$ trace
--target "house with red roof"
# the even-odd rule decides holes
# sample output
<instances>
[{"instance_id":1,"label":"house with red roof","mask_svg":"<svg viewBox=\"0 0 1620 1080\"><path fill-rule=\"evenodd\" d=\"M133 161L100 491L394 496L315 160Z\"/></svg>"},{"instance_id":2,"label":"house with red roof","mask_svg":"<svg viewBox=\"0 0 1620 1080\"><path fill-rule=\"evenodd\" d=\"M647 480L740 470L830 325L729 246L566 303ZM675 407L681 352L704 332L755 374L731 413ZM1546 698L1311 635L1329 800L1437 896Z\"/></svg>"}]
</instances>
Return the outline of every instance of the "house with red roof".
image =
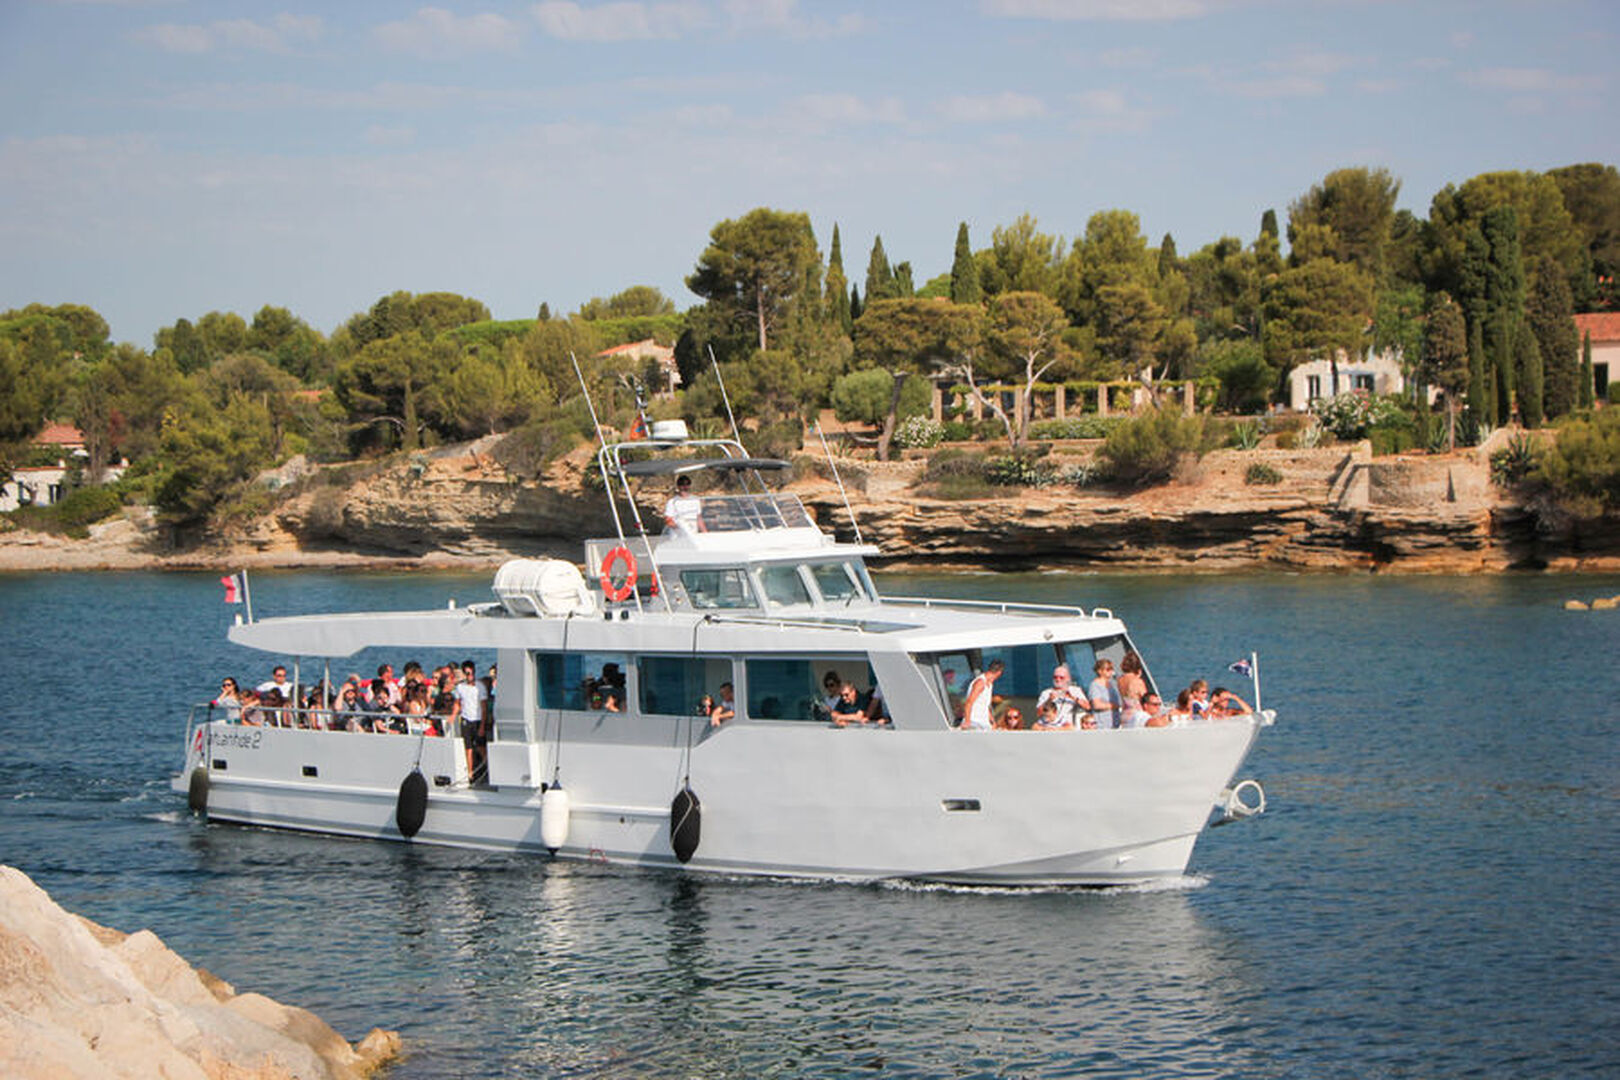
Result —
<instances>
[{"instance_id":1,"label":"house with red roof","mask_svg":"<svg viewBox=\"0 0 1620 1080\"><path fill-rule=\"evenodd\" d=\"M1620 372L1620 312L1578 314L1574 316L1578 331L1583 343L1590 334L1595 398L1600 401L1605 400L1612 373Z\"/></svg>"},{"instance_id":2,"label":"house with red roof","mask_svg":"<svg viewBox=\"0 0 1620 1080\"><path fill-rule=\"evenodd\" d=\"M58 457L54 464L16 467L0 488L0 512L10 511L26 505L49 506L61 500L66 493L66 477L76 468L82 469L89 458L82 431L72 424L48 423L32 441L34 446L56 453ZM121 461L108 467L103 479L108 482L119 479L128 463Z\"/></svg>"},{"instance_id":3,"label":"house with red roof","mask_svg":"<svg viewBox=\"0 0 1620 1080\"><path fill-rule=\"evenodd\" d=\"M607 360L617 358L636 361L656 360L661 377L660 384L653 389L657 396L671 396L682 382L675 358L675 348L660 345L655 339L650 338L603 350L595 356Z\"/></svg>"}]
</instances>

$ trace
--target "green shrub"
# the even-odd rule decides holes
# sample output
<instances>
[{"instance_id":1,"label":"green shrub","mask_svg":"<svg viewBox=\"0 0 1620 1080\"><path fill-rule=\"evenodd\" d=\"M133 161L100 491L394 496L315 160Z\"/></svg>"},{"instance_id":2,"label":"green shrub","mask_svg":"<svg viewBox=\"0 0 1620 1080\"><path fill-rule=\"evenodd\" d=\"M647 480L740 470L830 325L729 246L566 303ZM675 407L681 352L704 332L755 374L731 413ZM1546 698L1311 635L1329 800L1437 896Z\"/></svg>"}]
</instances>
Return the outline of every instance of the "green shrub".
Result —
<instances>
[{"instance_id":1,"label":"green shrub","mask_svg":"<svg viewBox=\"0 0 1620 1080\"><path fill-rule=\"evenodd\" d=\"M116 489L106 486L92 486L74 489L56 503L49 506L25 506L11 512L9 518L17 526L34 531L67 536L76 539L82 539L88 536L87 526L112 516L120 510L121 502Z\"/></svg>"},{"instance_id":2,"label":"green shrub","mask_svg":"<svg viewBox=\"0 0 1620 1080\"><path fill-rule=\"evenodd\" d=\"M1262 436L1260 423L1253 421L1242 421L1233 425L1230 437L1230 446L1242 450L1253 450L1257 448Z\"/></svg>"},{"instance_id":3,"label":"green shrub","mask_svg":"<svg viewBox=\"0 0 1620 1080\"><path fill-rule=\"evenodd\" d=\"M1611 380L1608 384L1606 392L1606 399L1609 405L1620 405L1620 380Z\"/></svg>"},{"instance_id":4,"label":"green shrub","mask_svg":"<svg viewBox=\"0 0 1620 1080\"><path fill-rule=\"evenodd\" d=\"M1323 427L1340 439L1353 440L1365 437L1370 428L1392 426L1406 417L1395 398L1375 396L1360 390L1325 399L1320 399L1312 403L1311 410L1320 420Z\"/></svg>"},{"instance_id":5,"label":"green shrub","mask_svg":"<svg viewBox=\"0 0 1620 1080\"><path fill-rule=\"evenodd\" d=\"M1367 436L1370 440L1373 454L1380 456L1402 453L1420 445L1413 426L1399 425L1395 426L1379 426L1368 429Z\"/></svg>"},{"instance_id":6,"label":"green shrub","mask_svg":"<svg viewBox=\"0 0 1620 1080\"><path fill-rule=\"evenodd\" d=\"M1269 464L1262 462L1255 462L1248 467L1245 473L1245 483L1252 486L1275 485L1281 482L1283 478L1282 473L1277 469Z\"/></svg>"},{"instance_id":7,"label":"green shrub","mask_svg":"<svg viewBox=\"0 0 1620 1080\"><path fill-rule=\"evenodd\" d=\"M1276 440L1276 445L1278 449L1287 450L1295 449L1298 443L1298 434L1294 431L1286 431L1277 435Z\"/></svg>"},{"instance_id":8,"label":"green shrub","mask_svg":"<svg viewBox=\"0 0 1620 1080\"><path fill-rule=\"evenodd\" d=\"M1105 462L1113 479L1128 485L1145 486L1166 481L1184 456L1201 454L1205 423L1201 416L1186 417L1173 408L1149 412L1124 422L1109 435L1099 451L1099 458Z\"/></svg>"},{"instance_id":9,"label":"green shrub","mask_svg":"<svg viewBox=\"0 0 1620 1080\"><path fill-rule=\"evenodd\" d=\"M884 369L868 369L849 373L835 380L829 400L839 420L845 423L858 422L877 425L886 419L893 395L895 377ZM902 419L927 412L931 399L931 387L927 380L915 375L908 375L903 383L898 415Z\"/></svg>"},{"instance_id":10,"label":"green shrub","mask_svg":"<svg viewBox=\"0 0 1620 1080\"><path fill-rule=\"evenodd\" d=\"M1030 437L1042 439L1105 439L1109 433L1125 421L1125 417L1104 416L1097 414L1085 414L1080 416L1044 420L1036 422L1030 426Z\"/></svg>"},{"instance_id":11,"label":"green shrub","mask_svg":"<svg viewBox=\"0 0 1620 1080\"><path fill-rule=\"evenodd\" d=\"M1554 441L1540 452L1530 478L1550 489L1556 499L1570 509L1583 514L1592 514L1620 509L1620 409L1604 409L1560 424Z\"/></svg>"},{"instance_id":12,"label":"green shrub","mask_svg":"<svg viewBox=\"0 0 1620 1080\"><path fill-rule=\"evenodd\" d=\"M991 484L1000 486L1046 487L1058 480L1056 471L1039 460L1040 453L1021 452L988 459L984 468L985 479Z\"/></svg>"},{"instance_id":13,"label":"green shrub","mask_svg":"<svg viewBox=\"0 0 1620 1080\"><path fill-rule=\"evenodd\" d=\"M968 441L972 440L973 430L970 424L959 420L946 420L942 426L942 441L957 442Z\"/></svg>"},{"instance_id":14,"label":"green shrub","mask_svg":"<svg viewBox=\"0 0 1620 1080\"><path fill-rule=\"evenodd\" d=\"M804 425L798 418L790 418L765 425L754 431L743 433L742 442L750 454L755 456L788 459L795 452L803 448L804 440Z\"/></svg>"},{"instance_id":15,"label":"green shrub","mask_svg":"<svg viewBox=\"0 0 1620 1080\"><path fill-rule=\"evenodd\" d=\"M1490 469L1492 481L1499 486L1508 487L1516 485L1529 475L1536 463L1536 445L1529 436L1521 434L1510 439L1507 444L1493 453L1490 459Z\"/></svg>"}]
</instances>

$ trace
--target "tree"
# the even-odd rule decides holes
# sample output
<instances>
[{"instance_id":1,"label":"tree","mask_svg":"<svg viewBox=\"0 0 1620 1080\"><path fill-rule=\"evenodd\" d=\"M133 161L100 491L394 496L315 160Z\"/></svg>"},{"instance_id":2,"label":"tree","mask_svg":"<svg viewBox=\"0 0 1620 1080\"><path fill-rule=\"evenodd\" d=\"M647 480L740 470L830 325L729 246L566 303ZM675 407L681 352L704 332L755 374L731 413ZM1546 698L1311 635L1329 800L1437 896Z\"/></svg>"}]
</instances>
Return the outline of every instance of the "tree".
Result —
<instances>
[{"instance_id":1,"label":"tree","mask_svg":"<svg viewBox=\"0 0 1620 1080\"><path fill-rule=\"evenodd\" d=\"M668 315L676 313L675 304L654 286L634 285L608 298L595 298L581 305L578 314L580 318L593 320Z\"/></svg>"},{"instance_id":2,"label":"tree","mask_svg":"<svg viewBox=\"0 0 1620 1080\"><path fill-rule=\"evenodd\" d=\"M913 269L909 261L903 261L894 265L894 288L896 297L905 298L914 296L916 291L913 276Z\"/></svg>"},{"instance_id":3,"label":"tree","mask_svg":"<svg viewBox=\"0 0 1620 1080\"><path fill-rule=\"evenodd\" d=\"M1259 275L1265 277L1278 273L1282 268L1279 227L1275 209L1267 209L1262 216L1260 231L1253 248Z\"/></svg>"},{"instance_id":4,"label":"tree","mask_svg":"<svg viewBox=\"0 0 1620 1080\"><path fill-rule=\"evenodd\" d=\"M1578 330L1573 317L1573 300L1567 280L1554 260L1543 256L1533 267L1526 305L1526 319L1537 340L1544 367L1544 410L1549 418L1561 417L1575 408L1578 397L1580 343Z\"/></svg>"},{"instance_id":5,"label":"tree","mask_svg":"<svg viewBox=\"0 0 1620 1080\"><path fill-rule=\"evenodd\" d=\"M153 502L166 521L181 525L192 525L205 520L222 499L275 459L271 421L262 405L243 395L234 395L219 411L171 412L165 417L161 442L162 469Z\"/></svg>"},{"instance_id":6,"label":"tree","mask_svg":"<svg viewBox=\"0 0 1620 1080\"><path fill-rule=\"evenodd\" d=\"M1595 395L1595 378L1593 365L1591 333L1589 329L1583 335L1582 358L1577 400L1580 408L1589 409L1593 407Z\"/></svg>"},{"instance_id":7,"label":"tree","mask_svg":"<svg viewBox=\"0 0 1620 1080\"><path fill-rule=\"evenodd\" d=\"M1566 273L1574 290L1586 274L1587 259L1583 254L1582 235L1566 207L1558 183L1548 176L1531 172L1499 172L1478 175L1458 187L1447 185L1432 199L1426 235L1430 243L1423 260L1426 283L1431 290L1443 289L1452 293L1466 309L1468 292L1459 281L1469 231L1482 226L1485 215L1493 209L1511 206L1517 213L1518 239L1522 256L1530 265L1543 256L1552 257Z\"/></svg>"},{"instance_id":8,"label":"tree","mask_svg":"<svg viewBox=\"0 0 1620 1080\"><path fill-rule=\"evenodd\" d=\"M1491 425L1496 423L1496 395L1494 389L1494 376L1487 362L1484 348L1482 324L1474 321L1468 328L1468 343L1469 375L1467 391L1467 403L1470 414L1476 421Z\"/></svg>"},{"instance_id":9,"label":"tree","mask_svg":"<svg viewBox=\"0 0 1620 1080\"><path fill-rule=\"evenodd\" d=\"M1063 271L1063 283L1056 296L1077 325L1096 322L1100 290L1110 286L1139 285L1152 292L1158 285L1158 256L1149 247L1136 215L1123 209L1096 212L1089 219L1083 236L1076 239Z\"/></svg>"},{"instance_id":10,"label":"tree","mask_svg":"<svg viewBox=\"0 0 1620 1080\"><path fill-rule=\"evenodd\" d=\"M45 419L37 376L25 363L22 351L11 341L0 337L0 445L23 442L40 430Z\"/></svg>"},{"instance_id":11,"label":"tree","mask_svg":"<svg viewBox=\"0 0 1620 1080\"><path fill-rule=\"evenodd\" d=\"M1609 281L1607 302L1612 304L1615 297L1612 283L1620 268L1620 172L1612 165L1585 163L1552 170L1547 175L1559 186L1567 210L1583 236L1590 267L1580 294L1581 310L1591 310L1590 305L1604 301L1594 286L1599 281Z\"/></svg>"},{"instance_id":12,"label":"tree","mask_svg":"<svg viewBox=\"0 0 1620 1080\"><path fill-rule=\"evenodd\" d=\"M853 325L850 296L848 292L849 284L843 265L839 227L834 223L824 287L824 294L829 305L829 316L837 327L846 335L851 333Z\"/></svg>"},{"instance_id":13,"label":"tree","mask_svg":"<svg viewBox=\"0 0 1620 1080\"><path fill-rule=\"evenodd\" d=\"M878 446L879 460L887 460L907 375L925 372L930 365L946 364L971 352L978 346L983 311L975 305L958 305L945 300L912 298L871 301L856 324L854 356L858 364L887 371L893 381L891 400Z\"/></svg>"},{"instance_id":14,"label":"tree","mask_svg":"<svg viewBox=\"0 0 1620 1080\"><path fill-rule=\"evenodd\" d=\"M830 395L830 403L838 419L846 423L856 422L874 425L882 424L888 415L894 390L894 379L888 371L880 368L870 368L852 372L836 380ZM904 377L898 411L898 420L926 413L930 405L931 389L928 380L912 373Z\"/></svg>"},{"instance_id":15,"label":"tree","mask_svg":"<svg viewBox=\"0 0 1620 1080\"><path fill-rule=\"evenodd\" d=\"M1378 351L1392 355L1400 365L1402 372L1409 376L1420 366L1423 347L1425 293L1421 286L1406 284L1392 283L1378 292L1375 304L1372 333L1372 346Z\"/></svg>"},{"instance_id":16,"label":"tree","mask_svg":"<svg viewBox=\"0 0 1620 1080\"><path fill-rule=\"evenodd\" d=\"M1273 379L1265 360L1260 342L1252 339L1239 338L1207 341L1200 351L1202 370L1220 381L1219 401L1222 408L1230 412L1251 413L1262 411L1266 405Z\"/></svg>"},{"instance_id":17,"label":"tree","mask_svg":"<svg viewBox=\"0 0 1620 1080\"><path fill-rule=\"evenodd\" d=\"M1040 232L1035 218L1026 212L1009 226L999 226L993 229L991 247L976 258L982 292L988 297L1006 291L1036 291L1055 297L1062 264L1062 238Z\"/></svg>"},{"instance_id":18,"label":"tree","mask_svg":"<svg viewBox=\"0 0 1620 1080\"><path fill-rule=\"evenodd\" d=\"M1432 298L1424 324L1421 371L1425 381L1440 388L1445 396L1447 417L1447 451L1455 450L1455 419L1458 400L1470 384L1471 372L1465 323L1460 309L1447 293L1441 292Z\"/></svg>"},{"instance_id":19,"label":"tree","mask_svg":"<svg viewBox=\"0 0 1620 1080\"><path fill-rule=\"evenodd\" d=\"M1360 167L1335 170L1289 206L1289 232L1291 247L1295 242L1296 231L1309 224L1331 227L1334 244L1329 256L1341 261L1353 262L1377 282L1384 280L1385 254L1390 238L1400 184L1387 170Z\"/></svg>"},{"instance_id":20,"label":"tree","mask_svg":"<svg viewBox=\"0 0 1620 1080\"><path fill-rule=\"evenodd\" d=\"M453 342L447 337L430 340L419 330L411 330L371 342L337 369L335 389L340 402L355 416L367 423L388 422L399 434L400 448L409 451L417 449L429 418L443 417L444 381L457 354Z\"/></svg>"},{"instance_id":21,"label":"tree","mask_svg":"<svg viewBox=\"0 0 1620 1080\"><path fill-rule=\"evenodd\" d=\"M869 261L865 279L865 296L868 304L880 300L900 298L901 294L879 234L875 239L869 257Z\"/></svg>"},{"instance_id":22,"label":"tree","mask_svg":"<svg viewBox=\"0 0 1620 1080\"><path fill-rule=\"evenodd\" d=\"M1011 443L1015 449L1027 435L1030 417L1031 396L1035 386L1049 370L1067 358L1061 335L1068 325L1064 311L1054 300L1040 293L1028 291L1000 293L991 300L984 326L984 340L988 356L1004 365L1002 371L1020 380L1022 406L1013 424Z\"/></svg>"},{"instance_id":23,"label":"tree","mask_svg":"<svg viewBox=\"0 0 1620 1080\"><path fill-rule=\"evenodd\" d=\"M1514 355L1525 299L1525 276L1519 236L1518 213L1512 205L1499 205L1487 211L1482 220L1480 231L1490 251L1485 274L1485 312L1483 326L1483 345L1496 376L1497 399L1496 414L1504 423L1511 417L1515 395L1517 366Z\"/></svg>"},{"instance_id":24,"label":"tree","mask_svg":"<svg viewBox=\"0 0 1620 1080\"><path fill-rule=\"evenodd\" d=\"M1093 375L1104 380L1134 379L1145 373L1149 385L1153 381L1160 340L1168 324L1165 312L1143 284L1132 282L1101 287L1091 305L1097 360Z\"/></svg>"},{"instance_id":25,"label":"tree","mask_svg":"<svg viewBox=\"0 0 1620 1080\"><path fill-rule=\"evenodd\" d=\"M347 332L344 352L351 353L372 342L412 331L431 339L446 330L491 319L490 313L482 302L453 293L439 292L414 295L406 291L397 291L378 300L368 312L351 317L342 329Z\"/></svg>"},{"instance_id":26,"label":"tree","mask_svg":"<svg viewBox=\"0 0 1620 1080\"><path fill-rule=\"evenodd\" d=\"M686 279L688 289L716 306L727 319L745 320L754 326L759 350L768 350L771 332L786 318L804 290L808 273L819 267L819 255L808 215L757 208L739 219L722 221L711 229L710 243L700 257L695 272Z\"/></svg>"},{"instance_id":27,"label":"tree","mask_svg":"<svg viewBox=\"0 0 1620 1080\"><path fill-rule=\"evenodd\" d=\"M1372 315L1372 279L1356 265L1323 258L1283 270L1268 282L1263 292L1264 324L1262 339L1268 363L1284 372L1303 361L1323 357L1330 361L1333 395L1339 393L1337 364L1340 355L1359 356L1363 351L1364 333Z\"/></svg>"},{"instance_id":28,"label":"tree","mask_svg":"<svg viewBox=\"0 0 1620 1080\"><path fill-rule=\"evenodd\" d=\"M1520 320L1517 325L1514 349L1515 378L1520 419L1525 427L1532 428L1540 426L1543 420L1543 360L1538 342L1526 320Z\"/></svg>"},{"instance_id":29,"label":"tree","mask_svg":"<svg viewBox=\"0 0 1620 1080\"><path fill-rule=\"evenodd\" d=\"M954 250L953 261L950 273L950 290L949 297L954 303L963 304L981 303L983 296L977 265L970 245L968 227L965 221L959 223Z\"/></svg>"}]
</instances>

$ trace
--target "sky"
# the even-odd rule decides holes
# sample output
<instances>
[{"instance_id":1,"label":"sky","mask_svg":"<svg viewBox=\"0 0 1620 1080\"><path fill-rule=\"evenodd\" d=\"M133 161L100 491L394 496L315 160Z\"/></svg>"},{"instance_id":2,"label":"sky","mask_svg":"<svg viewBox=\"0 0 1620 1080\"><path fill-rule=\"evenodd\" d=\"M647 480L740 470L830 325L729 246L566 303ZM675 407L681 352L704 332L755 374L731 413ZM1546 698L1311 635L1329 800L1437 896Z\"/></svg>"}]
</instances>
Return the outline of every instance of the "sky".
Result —
<instances>
[{"instance_id":1,"label":"sky","mask_svg":"<svg viewBox=\"0 0 1620 1080\"><path fill-rule=\"evenodd\" d=\"M918 285L949 269L959 221L977 249L1025 212L1067 244L1099 210L1131 210L1154 246L1169 232L1183 256L1227 234L1252 242L1266 208L1279 213L1336 167L1383 167L1402 183L1398 205L1424 217L1435 192L1483 172L1620 162L1620 4L1612 0L865 0L564 0L421 4L347 0L0 0L0 311L32 302L89 304L108 319L114 340L150 347L156 329L209 312L283 306L325 333L394 290L455 292L482 300L496 319L532 318L543 301L557 314L639 283L658 287L682 309L698 301L684 286L715 224L761 206L809 214L824 255L837 224L849 278L861 282L875 235L893 262L910 261Z\"/></svg>"}]
</instances>

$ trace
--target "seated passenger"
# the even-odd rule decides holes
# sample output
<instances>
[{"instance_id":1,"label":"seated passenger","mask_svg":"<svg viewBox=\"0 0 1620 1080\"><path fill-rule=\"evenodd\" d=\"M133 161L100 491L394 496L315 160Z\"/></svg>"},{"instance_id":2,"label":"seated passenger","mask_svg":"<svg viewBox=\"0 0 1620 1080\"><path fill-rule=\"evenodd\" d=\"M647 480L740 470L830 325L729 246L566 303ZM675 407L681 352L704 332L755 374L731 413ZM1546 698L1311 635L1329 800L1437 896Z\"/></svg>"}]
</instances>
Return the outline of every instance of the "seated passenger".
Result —
<instances>
[{"instance_id":1,"label":"seated passenger","mask_svg":"<svg viewBox=\"0 0 1620 1080\"><path fill-rule=\"evenodd\" d=\"M1254 712L1247 703L1227 688L1218 687L1212 692L1209 711L1211 719L1248 715Z\"/></svg>"},{"instance_id":2,"label":"seated passenger","mask_svg":"<svg viewBox=\"0 0 1620 1080\"><path fill-rule=\"evenodd\" d=\"M1032 726L1032 730L1046 731L1051 730L1073 730L1075 725L1072 719L1065 720L1061 715L1055 701L1045 700L1043 695L1043 700L1037 703L1036 712L1036 718Z\"/></svg>"},{"instance_id":3,"label":"seated passenger","mask_svg":"<svg viewBox=\"0 0 1620 1080\"><path fill-rule=\"evenodd\" d=\"M239 686L233 677L224 677L221 683L220 693L209 704L221 708L225 711L224 719L229 723L239 722L242 711Z\"/></svg>"},{"instance_id":4,"label":"seated passenger","mask_svg":"<svg viewBox=\"0 0 1620 1080\"><path fill-rule=\"evenodd\" d=\"M1137 707L1127 709L1127 727L1137 728L1165 726L1164 709L1162 700L1156 692L1149 690L1144 693Z\"/></svg>"},{"instance_id":5,"label":"seated passenger","mask_svg":"<svg viewBox=\"0 0 1620 1080\"><path fill-rule=\"evenodd\" d=\"M837 726L842 727L852 724L865 724L869 722L866 710L867 702L852 683L845 681L840 687L838 699L831 711L832 722Z\"/></svg>"},{"instance_id":6,"label":"seated passenger","mask_svg":"<svg viewBox=\"0 0 1620 1080\"><path fill-rule=\"evenodd\" d=\"M1155 726L1182 727L1188 725L1192 719L1192 693L1189 687L1179 692L1175 705L1165 713L1161 714L1165 723L1150 725Z\"/></svg>"},{"instance_id":7,"label":"seated passenger","mask_svg":"<svg viewBox=\"0 0 1620 1080\"><path fill-rule=\"evenodd\" d=\"M824 690L823 703L829 715L839 703L843 681L835 670L828 670L824 676L822 685Z\"/></svg>"},{"instance_id":8,"label":"seated passenger","mask_svg":"<svg viewBox=\"0 0 1620 1080\"><path fill-rule=\"evenodd\" d=\"M239 691L239 700L241 705L240 722L245 725L254 726L262 726L264 722L264 717L260 704L260 696L256 690L250 689L244 689Z\"/></svg>"},{"instance_id":9,"label":"seated passenger","mask_svg":"<svg viewBox=\"0 0 1620 1080\"><path fill-rule=\"evenodd\" d=\"M887 708L880 686L874 685L868 697L866 708L866 714L870 722L887 725L892 723L892 719Z\"/></svg>"},{"instance_id":10,"label":"seated passenger","mask_svg":"<svg viewBox=\"0 0 1620 1080\"><path fill-rule=\"evenodd\" d=\"M282 694L279 690L273 688L259 694L259 699L262 705L261 714L263 726L275 727L290 726L284 715L283 708L285 700Z\"/></svg>"},{"instance_id":11,"label":"seated passenger","mask_svg":"<svg viewBox=\"0 0 1620 1080\"><path fill-rule=\"evenodd\" d=\"M683 473L677 477L675 494L667 501L664 512L665 536L691 535L706 530L702 518L702 500L691 493L692 485L691 477Z\"/></svg>"},{"instance_id":12,"label":"seated passenger","mask_svg":"<svg viewBox=\"0 0 1620 1080\"><path fill-rule=\"evenodd\" d=\"M719 689L719 700L713 703L709 715L711 727L718 727L723 723L735 717L734 689L731 682L723 682Z\"/></svg>"},{"instance_id":13,"label":"seated passenger","mask_svg":"<svg viewBox=\"0 0 1620 1080\"><path fill-rule=\"evenodd\" d=\"M1091 704L1083 693L1073 685L1069 668L1064 664L1055 668L1051 677L1052 685L1041 692L1036 704L1038 717L1043 705L1051 704L1055 710L1057 721L1056 728L1071 729L1077 727L1083 714L1089 713Z\"/></svg>"},{"instance_id":14,"label":"seated passenger","mask_svg":"<svg viewBox=\"0 0 1620 1080\"><path fill-rule=\"evenodd\" d=\"M1013 731L1023 730L1023 719L1021 711L1016 706L1007 706L995 719L996 730Z\"/></svg>"},{"instance_id":15,"label":"seated passenger","mask_svg":"<svg viewBox=\"0 0 1620 1080\"><path fill-rule=\"evenodd\" d=\"M1208 719L1208 711L1210 706L1208 682L1201 678L1193 681L1188 688L1190 697L1189 706L1192 719Z\"/></svg>"}]
</instances>

